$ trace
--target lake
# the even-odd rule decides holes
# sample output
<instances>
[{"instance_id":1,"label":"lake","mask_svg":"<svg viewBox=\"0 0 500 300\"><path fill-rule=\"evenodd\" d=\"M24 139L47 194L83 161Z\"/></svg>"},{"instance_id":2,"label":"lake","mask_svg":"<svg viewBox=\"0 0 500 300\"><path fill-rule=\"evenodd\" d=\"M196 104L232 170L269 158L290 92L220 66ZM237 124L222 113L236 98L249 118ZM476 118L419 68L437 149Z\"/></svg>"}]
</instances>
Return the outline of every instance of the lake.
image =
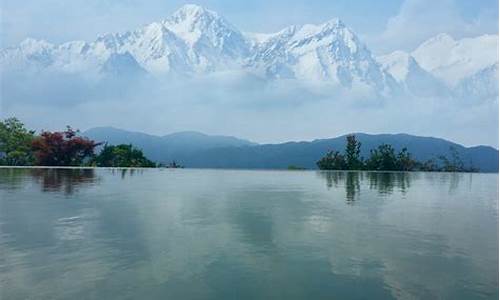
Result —
<instances>
[{"instance_id":1,"label":"lake","mask_svg":"<svg viewBox=\"0 0 500 300\"><path fill-rule=\"evenodd\" d=\"M142 170L78 169L5 169L0 169L0 299L439 299L498 299L498 174L272 171L160 169Z\"/></svg>"}]
</instances>

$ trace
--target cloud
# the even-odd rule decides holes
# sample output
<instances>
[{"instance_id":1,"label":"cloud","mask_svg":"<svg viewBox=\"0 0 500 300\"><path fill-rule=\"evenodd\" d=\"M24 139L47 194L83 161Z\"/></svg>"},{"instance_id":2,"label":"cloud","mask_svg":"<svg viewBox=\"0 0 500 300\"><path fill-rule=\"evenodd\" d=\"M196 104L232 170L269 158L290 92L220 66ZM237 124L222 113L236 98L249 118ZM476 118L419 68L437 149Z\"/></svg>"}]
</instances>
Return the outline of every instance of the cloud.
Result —
<instances>
[{"instance_id":1,"label":"cloud","mask_svg":"<svg viewBox=\"0 0 500 300\"><path fill-rule=\"evenodd\" d=\"M388 19L385 30L376 36L368 37L369 43L376 52L384 53L397 49L412 50L425 40L440 33L446 33L450 34L456 38L460 38L468 36L475 36L487 33L498 33L498 2L495 9L488 7L482 7L475 15L467 17L463 10L466 8L455 0L405 0L400 7L398 14Z\"/></svg>"},{"instance_id":2,"label":"cloud","mask_svg":"<svg viewBox=\"0 0 500 300\"><path fill-rule=\"evenodd\" d=\"M199 78L181 80L146 78L118 78L110 77L100 81L70 76L45 76L38 74L33 78L3 78L1 96L0 117L16 116L27 123L28 127L39 129L58 130L67 125L84 130L95 126L109 126L161 135L177 131L192 130L213 134L232 135L260 142L278 142L332 137L351 132L384 133L406 133L442 137L468 145L486 144L498 146L498 100L472 104L462 103L452 99L404 97L391 99L385 99L356 90L344 90L334 86L310 85L296 80L282 81L268 81L243 73L227 72Z\"/></svg>"}]
</instances>

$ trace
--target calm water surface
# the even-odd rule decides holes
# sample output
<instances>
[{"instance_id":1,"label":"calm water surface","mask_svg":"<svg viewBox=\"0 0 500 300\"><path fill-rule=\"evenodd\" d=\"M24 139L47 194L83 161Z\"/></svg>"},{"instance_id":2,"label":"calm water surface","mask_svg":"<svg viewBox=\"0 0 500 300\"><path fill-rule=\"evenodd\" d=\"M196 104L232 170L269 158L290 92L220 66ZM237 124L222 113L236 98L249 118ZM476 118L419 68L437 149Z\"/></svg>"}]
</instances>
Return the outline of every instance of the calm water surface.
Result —
<instances>
[{"instance_id":1,"label":"calm water surface","mask_svg":"<svg viewBox=\"0 0 500 300\"><path fill-rule=\"evenodd\" d=\"M498 299L498 174L481 174L397 173L191 170L138 170L132 171L28 169L0 169L0 299Z\"/></svg>"}]
</instances>

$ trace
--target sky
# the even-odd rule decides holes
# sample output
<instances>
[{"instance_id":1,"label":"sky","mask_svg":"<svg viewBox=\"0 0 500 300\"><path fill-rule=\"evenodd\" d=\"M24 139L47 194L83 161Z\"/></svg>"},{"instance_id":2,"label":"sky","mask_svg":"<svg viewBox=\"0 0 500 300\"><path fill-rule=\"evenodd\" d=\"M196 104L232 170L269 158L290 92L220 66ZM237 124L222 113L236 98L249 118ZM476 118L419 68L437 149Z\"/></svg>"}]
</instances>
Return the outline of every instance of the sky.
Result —
<instances>
[{"instance_id":1,"label":"sky","mask_svg":"<svg viewBox=\"0 0 500 300\"><path fill-rule=\"evenodd\" d=\"M352 132L381 133L404 133L445 138L468 146L483 144L498 147L498 102L484 102L473 105L440 99L390 99L382 105L365 96L341 95L336 91L324 90L313 93L297 81L286 86L269 86L243 77L239 83L232 78L209 77L201 81L190 81L179 84L151 82L117 86L113 81L108 87L96 86L90 88L82 78L67 76L57 78L50 75L27 79L13 77L3 79L4 92L0 104L0 118L12 113L32 128L54 130L70 125L83 130L98 126L109 126L161 135L178 131L193 130L211 134L232 135L263 143L270 143L332 137ZM382 54L397 50L412 50L428 38L444 32L458 39L488 33L498 34L498 0L386 0L382 1L364 0L285 0L269 1L199 0L194 3L218 12L243 32L275 32L291 24L321 23L334 18L339 18L356 32L375 54ZM19 0L0 0L0 48L12 46L29 37L60 43L73 40L94 41L97 36L112 32L123 32L166 18L184 4L194 2L159 0L24 0L21 6ZM7 97L12 90L23 98Z\"/></svg>"},{"instance_id":2,"label":"sky","mask_svg":"<svg viewBox=\"0 0 500 300\"><path fill-rule=\"evenodd\" d=\"M0 39L3 47L15 45L27 37L43 39L56 43L60 43L73 40L84 40L91 41L101 34L126 31L167 17L183 4L194 3L216 11L242 30L252 32L274 32L293 24L320 23L336 17L342 20L359 34L374 52L382 53L397 49L410 50L428 38L442 32L446 32L457 38L481 34L498 32L498 1L494 0L385 0L381 1L363 0L277 0L273 1L259 0L250 1L216 0L181 1L176 0L24 0L1 0Z\"/></svg>"}]
</instances>

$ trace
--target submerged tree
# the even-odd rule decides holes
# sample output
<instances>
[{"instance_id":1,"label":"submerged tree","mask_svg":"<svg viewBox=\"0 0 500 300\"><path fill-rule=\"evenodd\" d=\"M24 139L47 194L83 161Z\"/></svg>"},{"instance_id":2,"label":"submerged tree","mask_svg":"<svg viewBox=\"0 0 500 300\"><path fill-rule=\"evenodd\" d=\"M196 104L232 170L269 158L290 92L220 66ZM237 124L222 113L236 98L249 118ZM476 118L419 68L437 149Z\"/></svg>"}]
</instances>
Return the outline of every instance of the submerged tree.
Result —
<instances>
[{"instance_id":1,"label":"submerged tree","mask_svg":"<svg viewBox=\"0 0 500 300\"><path fill-rule=\"evenodd\" d=\"M345 170L346 168L346 164L344 156L337 151L331 151L327 153L325 157L321 158L317 163L318 168L322 170Z\"/></svg>"},{"instance_id":2,"label":"submerged tree","mask_svg":"<svg viewBox=\"0 0 500 300\"><path fill-rule=\"evenodd\" d=\"M318 168L324 170L360 170L397 171L413 171L421 167L429 168L431 170L435 170L433 165L429 163L420 163L414 160L406 147L396 154L395 150L390 144L384 144L380 145L375 149L370 150L370 157L365 161L360 155L361 143L356 139L355 135L347 135L346 140L345 156L336 151L329 151L326 156L320 159L317 163Z\"/></svg>"},{"instance_id":3,"label":"submerged tree","mask_svg":"<svg viewBox=\"0 0 500 300\"><path fill-rule=\"evenodd\" d=\"M455 147L451 146L450 149L450 158L447 158L449 157L443 155L439 156L440 161L441 159L442 166L442 170L446 172L456 172L465 171L464 163L463 162L459 155L458 151Z\"/></svg>"},{"instance_id":4,"label":"submerged tree","mask_svg":"<svg viewBox=\"0 0 500 300\"><path fill-rule=\"evenodd\" d=\"M366 166L368 170L379 170L390 171L397 170L396 155L394 149L391 145L387 144L382 144L376 149L372 149L370 152L370 156L366 162Z\"/></svg>"},{"instance_id":5,"label":"submerged tree","mask_svg":"<svg viewBox=\"0 0 500 300\"><path fill-rule=\"evenodd\" d=\"M116 146L112 145L105 145L101 152L96 156L95 161L96 165L102 167L156 167L155 163L151 161L146 158L141 150L134 147L131 145L121 144Z\"/></svg>"},{"instance_id":6,"label":"submerged tree","mask_svg":"<svg viewBox=\"0 0 500 300\"><path fill-rule=\"evenodd\" d=\"M13 166L32 165L34 161L33 153L31 147L32 142L34 138L34 131L31 131L25 128L24 124L15 118L10 118L0 121L0 165L9 165Z\"/></svg>"},{"instance_id":7,"label":"submerged tree","mask_svg":"<svg viewBox=\"0 0 500 300\"><path fill-rule=\"evenodd\" d=\"M346 168L349 170L359 170L363 168L363 162L361 158L360 157L360 151L361 143L357 140L355 135L351 134L346 137L347 142L345 150L345 158Z\"/></svg>"},{"instance_id":8,"label":"submerged tree","mask_svg":"<svg viewBox=\"0 0 500 300\"><path fill-rule=\"evenodd\" d=\"M53 132L45 131L38 137L33 140L32 147L37 165L50 166L81 166L86 160L90 160L94 155L94 149L101 143L97 143L87 138L78 136L76 131L68 126L66 131L62 132Z\"/></svg>"},{"instance_id":9,"label":"submerged tree","mask_svg":"<svg viewBox=\"0 0 500 300\"><path fill-rule=\"evenodd\" d=\"M397 158L397 169L401 171L411 171L415 169L417 165L417 162L413 159L412 158L406 147L405 147L398 153Z\"/></svg>"}]
</instances>

